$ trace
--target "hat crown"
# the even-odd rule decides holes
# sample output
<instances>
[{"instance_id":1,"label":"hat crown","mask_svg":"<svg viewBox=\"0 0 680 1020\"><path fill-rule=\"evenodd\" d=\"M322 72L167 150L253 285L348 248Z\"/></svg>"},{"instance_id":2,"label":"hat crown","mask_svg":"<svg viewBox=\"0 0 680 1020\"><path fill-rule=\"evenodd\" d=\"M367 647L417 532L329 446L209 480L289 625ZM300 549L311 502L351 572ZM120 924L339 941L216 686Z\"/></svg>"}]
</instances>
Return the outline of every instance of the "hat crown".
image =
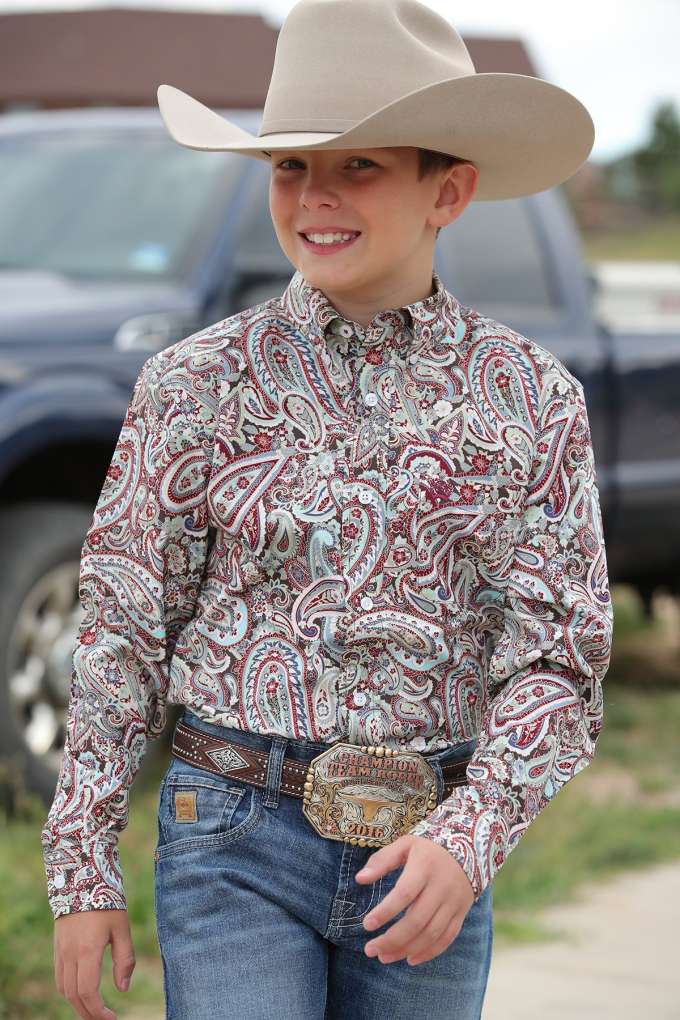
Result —
<instances>
[{"instance_id":1,"label":"hat crown","mask_svg":"<svg viewBox=\"0 0 680 1020\"><path fill-rule=\"evenodd\" d=\"M277 132L343 132L383 107L409 94L444 80L476 74L475 68L461 36L447 20L418 0L300 0L289 13L279 32L271 78L258 137ZM338 87L333 93L333 109L328 108L329 79L338 81Z\"/></svg>"}]
</instances>

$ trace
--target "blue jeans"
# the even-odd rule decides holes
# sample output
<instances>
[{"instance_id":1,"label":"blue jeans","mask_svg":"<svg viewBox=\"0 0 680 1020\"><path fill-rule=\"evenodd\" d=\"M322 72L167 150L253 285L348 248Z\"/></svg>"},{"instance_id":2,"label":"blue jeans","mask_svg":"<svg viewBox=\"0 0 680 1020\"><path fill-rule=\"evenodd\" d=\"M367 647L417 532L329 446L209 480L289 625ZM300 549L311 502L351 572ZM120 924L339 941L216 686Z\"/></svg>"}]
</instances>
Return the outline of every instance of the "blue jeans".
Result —
<instances>
[{"instance_id":1,"label":"blue jeans","mask_svg":"<svg viewBox=\"0 0 680 1020\"><path fill-rule=\"evenodd\" d=\"M318 835L301 811L302 800L279 791L280 767L284 755L308 763L328 745L228 730L229 737L241 744L270 752L266 790L228 776L222 777L173 757L160 786L155 873L155 911L166 998L166 1020L446 1020L479 1020L491 961L493 923L491 886L472 904L454 941L435 958L411 966L404 959L384 964L362 952L366 943L389 929L405 912L369 933L361 921L393 888L403 869L397 868L372 883L358 883L354 877L375 850L328 839ZM474 748L475 740L427 756L437 775L440 797L444 788L440 764L468 756ZM173 816L174 790L195 791L197 821L177 822ZM223 727L206 723L185 709L183 721L210 734L225 735Z\"/></svg>"}]
</instances>

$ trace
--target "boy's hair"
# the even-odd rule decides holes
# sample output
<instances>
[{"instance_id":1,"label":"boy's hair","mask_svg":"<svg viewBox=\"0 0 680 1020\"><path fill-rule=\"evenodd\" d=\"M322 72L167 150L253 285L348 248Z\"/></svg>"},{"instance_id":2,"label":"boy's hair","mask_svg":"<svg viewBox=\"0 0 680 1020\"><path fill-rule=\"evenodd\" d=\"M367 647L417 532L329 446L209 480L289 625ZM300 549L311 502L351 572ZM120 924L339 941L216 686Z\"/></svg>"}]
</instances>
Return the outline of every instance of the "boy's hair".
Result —
<instances>
[{"instance_id":1,"label":"boy's hair","mask_svg":"<svg viewBox=\"0 0 680 1020\"><path fill-rule=\"evenodd\" d=\"M442 169L448 168L456 164L470 162L466 159L437 151L423 148L418 148L418 180L422 181L426 175L433 175ZM436 236L438 236L442 228L439 226L436 230Z\"/></svg>"}]
</instances>

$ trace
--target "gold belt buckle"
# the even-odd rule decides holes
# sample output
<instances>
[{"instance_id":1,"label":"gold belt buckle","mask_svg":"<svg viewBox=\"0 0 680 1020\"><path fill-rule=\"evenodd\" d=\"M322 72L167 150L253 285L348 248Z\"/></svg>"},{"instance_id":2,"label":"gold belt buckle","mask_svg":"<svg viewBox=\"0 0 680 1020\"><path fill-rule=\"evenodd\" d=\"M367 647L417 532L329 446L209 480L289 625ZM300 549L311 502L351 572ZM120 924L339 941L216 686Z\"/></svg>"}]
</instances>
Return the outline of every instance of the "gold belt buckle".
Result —
<instances>
[{"instance_id":1,"label":"gold belt buckle","mask_svg":"<svg viewBox=\"0 0 680 1020\"><path fill-rule=\"evenodd\" d=\"M362 746L339 741L309 762L304 788L302 812L321 837L362 846L375 847L387 845L407 831L437 805L437 773L418 751L398 752L384 746Z\"/></svg>"}]
</instances>

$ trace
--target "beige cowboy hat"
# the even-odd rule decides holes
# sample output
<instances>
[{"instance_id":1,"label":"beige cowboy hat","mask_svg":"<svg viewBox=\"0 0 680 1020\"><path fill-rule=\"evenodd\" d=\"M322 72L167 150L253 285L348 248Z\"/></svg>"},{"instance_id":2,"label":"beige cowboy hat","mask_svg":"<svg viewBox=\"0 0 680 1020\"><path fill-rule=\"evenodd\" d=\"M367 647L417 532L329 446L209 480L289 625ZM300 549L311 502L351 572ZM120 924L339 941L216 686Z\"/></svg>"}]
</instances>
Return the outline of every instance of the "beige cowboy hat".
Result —
<instances>
[{"instance_id":1,"label":"beige cowboy hat","mask_svg":"<svg viewBox=\"0 0 680 1020\"><path fill-rule=\"evenodd\" d=\"M594 124L585 106L568 91L536 77L509 73L477 73L461 36L446 19L418 0L298 0L285 19L278 36L273 69L258 135L250 134L178 88L162 83L157 90L160 113L173 140L190 149L231 151L267 161L276 150L337 149L409 145L454 155L476 164L479 176L473 200L507 199L542 191L569 179L587 159L594 141Z\"/></svg>"}]
</instances>

